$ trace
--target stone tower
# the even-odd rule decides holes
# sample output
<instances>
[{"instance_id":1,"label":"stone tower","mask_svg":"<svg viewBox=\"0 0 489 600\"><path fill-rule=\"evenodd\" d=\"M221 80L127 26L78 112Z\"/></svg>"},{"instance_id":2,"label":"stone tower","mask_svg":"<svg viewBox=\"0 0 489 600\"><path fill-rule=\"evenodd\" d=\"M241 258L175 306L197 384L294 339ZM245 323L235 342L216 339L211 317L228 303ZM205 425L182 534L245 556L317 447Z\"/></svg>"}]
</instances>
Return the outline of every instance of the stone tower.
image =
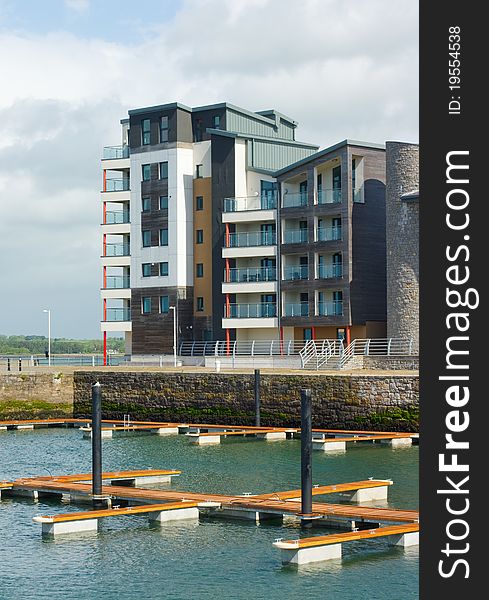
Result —
<instances>
[{"instance_id":1,"label":"stone tower","mask_svg":"<svg viewBox=\"0 0 489 600\"><path fill-rule=\"evenodd\" d=\"M419 339L419 146L415 144L396 142L386 142L386 221L387 273L387 336L391 337L412 338L414 347L418 349Z\"/></svg>"}]
</instances>

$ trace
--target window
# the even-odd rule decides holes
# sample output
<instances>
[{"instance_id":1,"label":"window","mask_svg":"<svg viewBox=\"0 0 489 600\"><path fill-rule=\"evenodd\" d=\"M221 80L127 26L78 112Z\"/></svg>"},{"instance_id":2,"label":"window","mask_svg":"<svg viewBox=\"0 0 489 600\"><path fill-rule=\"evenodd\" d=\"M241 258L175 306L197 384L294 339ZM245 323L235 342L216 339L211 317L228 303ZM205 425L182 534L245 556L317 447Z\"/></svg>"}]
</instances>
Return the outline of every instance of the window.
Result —
<instances>
[{"instance_id":1,"label":"window","mask_svg":"<svg viewBox=\"0 0 489 600\"><path fill-rule=\"evenodd\" d=\"M204 309L204 298L202 297L197 297L197 301L196 310L199 311L203 311Z\"/></svg>"},{"instance_id":2,"label":"window","mask_svg":"<svg viewBox=\"0 0 489 600\"><path fill-rule=\"evenodd\" d=\"M149 212L151 209L151 198L149 197L143 197L142 200L142 211L145 212Z\"/></svg>"},{"instance_id":3,"label":"window","mask_svg":"<svg viewBox=\"0 0 489 600\"><path fill-rule=\"evenodd\" d=\"M151 245L151 231L149 230L143 230L142 233L142 243L143 247L150 247Z\"/></svg>"},{"instance_id":4,"label":"window","mask_svg":"<svg viewBox=\"0 0 489 600\"><path fill-rule=\"evenodd\" d=\"M167 210L168 208L168 196L160 196L159 199L159 209L162 210Z\"/></svg>"},{"instance_id":5,"label":"window","mask_svg":"<svg viewBox=\"0 0 489 600\"><path fill-rule=\"evenodd\" d=\"M204 200L202 196L197 196L196 199L196 210L198 211L203 210L204 206Z\"/></svg>"},{"instance_id":6,"label":"window","mask_svg":"<svg viewBox=\"0 0 489 600\"><path fill-rule=\"evenodd\" d=\"M151 179L151 165L149 164L146 164L142 165L142 180L145 181L150 181Z\"/></svg>"},{"instance_id":7,"label":"window","mask_svg":"<svg viewBox=\"0 0 489 600\"><path fill-rule=\"evenodd\" d=\"M160 229L159 232L159 236L160 246L168 246L168 229L166 228L164 229Z\"/></svg>"},{"instance_id":8,"label":"window","mask_svg":"<svg viewBox=\"0 0 489 600\"><path fill-rule=\"evenodd\" d=\"M142 266L142 276L145 277L150 277L151 275L151 263L143 263Z\"/></svg>"},{"instance_id":9,"label":"window","mask_svg":"<svg viewBox=\"0 0 489 600\"><path fill-rule=\"evenodd\" d=\"M160 118L160 143L163 143L168 141L168 116L164 116Z\"/></svg>"},{"instance_id":10,"label":"window","mask_svg":"<svg viewBox=\"0 0 489 600\"><path fill-rule=\"evenodd\" d=\"M143 119L141 124L142 140L142 145L149 145L150 143L150 119Z\"/></svg>"},{"instance_id":11,"label":"window","mask_svg":"<svg viewBox=\"0 0 489 600\"><path fill-rule=\"evenodd\" d=\"M142 314L147 314L151 313L151 297L143 297L142 300Z\"/></svg>"},{"instance_id":12,"label":"window","mask_svg":"<svg viewBox=\"0 0 489 600\"><path fill-rule=\"evenodd\" d=\"M159 178L162 179L168 179L168 162L160 162L159 165Z\"/></svg>"},{"instance_id":13,"label":"window","mask_svg":"<svg viewBox=\"0 0 489 600\"><path fill-rule=\"evenodd\" d=\"M169 297L167 296L160 296L160 313L164 314L169 312Z\"/></svg>"},{"instance_id":14,"label":"window","mask_svg":"<svg viewBox=\"0 0 489 600\"><path fill-rule=\"evenodd\" d=\"M200 277L199 278L204 276L204 267L203 263L197 263L196 266L196 277Z\"/></svg>"},{"instance_id":15,"label":"window","mask_svg":"<svg viewBox=\"0 0 489 600\"><path fill-rule=\"evenodd\" d=\"M202 244L203 242L203 230L199 229L200 230L196 230L196 243L198 244Z\"/></svg>"},{"instance_id":16,"label":"window","mask_svg":"<svg viewBox=\"0 0 489 600\"><path fill-rule=\"evenodd\" d=\"M216 129L220 129L220 115L215 115L213 118L213 128Z\"/></svg>"},{"instance_id":17,"label":"window","mask_svg":"<svg viewBox=\"0 0 489 600\"><path fill-rule=\"evenodd\" d=\"M203 165L201 164L197 164L196 167L196 178L202 178L203 176Z\"/></svg>"},{"instance_id":18,"label":"window","mask_svg":"<svg viewBox=\"0 0 489 600\"><path fill-rule=\"evenodd\" d=\"M160 276L168 276L169 272L168 262L161 262L159 272Z\"/></svg>"}]
</instances>

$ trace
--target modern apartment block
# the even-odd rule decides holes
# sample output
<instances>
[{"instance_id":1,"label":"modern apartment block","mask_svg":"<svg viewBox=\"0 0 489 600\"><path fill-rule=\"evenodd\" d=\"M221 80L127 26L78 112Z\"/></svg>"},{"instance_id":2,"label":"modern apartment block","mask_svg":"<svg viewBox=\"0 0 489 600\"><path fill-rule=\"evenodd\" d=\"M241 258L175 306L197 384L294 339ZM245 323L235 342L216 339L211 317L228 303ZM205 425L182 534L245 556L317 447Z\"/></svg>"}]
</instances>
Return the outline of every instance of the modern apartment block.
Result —
<instances>
[{"instance_id":1,"label":"modern apartment block","mask_svg":"<svg viewBox=\"0 0 489 600\"><path fill-rule=\"evenodd\" d=\"M103 313L101 326L105 340L108 332L125 332L127 355L158 355L172 353L175 324L177 343L193 340L300 340L345 337L379 337L385 334L386 309L385 232L385 147L348 141L323 150L295 139L298 122L274 110L253 112L225 103L193 108L175 103L129 111L129 118L122 120L122 145L103 149L102 287Z\"/></svg>"},{"instance_id":2,"label":"modern apartment block","mask_svg":"<svg viewBox=\"0 0 489 600\"><path fill-rule=\"evenodd\" d=\"M317 152L317 146L294 140L297 122L274 110L253 113L227 103L191 108L177 103L128 111L130 118L122 120L122 145L105 148L102 161L103 179L102 195L103 213L102 292L103 306L102 329L105 339L108 332L125 332L126 353L135 355L168 353L172 351L174 316L177 323L178 342L195 339L223 339L225 299L221 289L226 260L223 251L229 226L223 218L224 211L233 209L225 198L238 198L237 210L241 216L250 216L247 227L255 227L249 208L254 208L263 216L261 198L270 196L270 210L274 215L276 198L274 171Z\"/></svg>"}]
</instances>

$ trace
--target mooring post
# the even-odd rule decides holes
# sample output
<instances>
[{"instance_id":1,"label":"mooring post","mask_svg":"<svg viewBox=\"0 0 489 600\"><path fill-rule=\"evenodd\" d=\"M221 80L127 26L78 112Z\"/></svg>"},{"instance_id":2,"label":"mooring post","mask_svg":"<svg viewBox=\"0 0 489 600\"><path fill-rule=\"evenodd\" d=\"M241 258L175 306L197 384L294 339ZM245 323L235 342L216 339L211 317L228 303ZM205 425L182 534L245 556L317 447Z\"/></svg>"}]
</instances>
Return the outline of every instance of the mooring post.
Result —
<instances>
[{"instance_id":1,"label":"mooring post","mask_svg":"<svg viewBox=\"0 0 489 600\"><path fill-rule=\"evenodd\" d=\"M7 371L11 371L10 360L10 358L7 358Z\"/></svg>"},{"instance_id":2,"label":"mooring post","mask_svg":"<svg viewBox=\"0 0 489 600\"><path fill-rule=\"evenodd\" d=\"M309 516L312 512L312 420L311 393L311 389L301 389L301 513ZM311 520L302 518L301 523L303 527L311 527Z\"/></svg>"},{"instance_id":3,"label":"mooring post","mask_svg":"<svg viewBox=\"0 0 489 600\"><path fill-rule=\"evenodd\" d=\"M102 492L102 452L101 429L101 386L99 382L95 382L92 386L92 419L91 423L92 443L92 485L93 507L95 509L104 507L104 503L101 498Z\"/></svg>"},{"instance_id":4,"label":"mooring post","mask_svg":"<svg viewBox=\"0 0 489 600\"><path fill-rule=\"evenodd\" d=\"M260 370L255 368L254 373L254 386L255 408L255 426L260 427Z\"/></svg>"},{"instance_id":5,"label":"mooring post","mask_svg":"<svg viewBox=\"0 0 489 600\"><path fill-rule=\"evenodd\" d=\"M19 358L18 363L18 370L21 371L22 371L22 359Z\"/></svg>"}]
</instances>

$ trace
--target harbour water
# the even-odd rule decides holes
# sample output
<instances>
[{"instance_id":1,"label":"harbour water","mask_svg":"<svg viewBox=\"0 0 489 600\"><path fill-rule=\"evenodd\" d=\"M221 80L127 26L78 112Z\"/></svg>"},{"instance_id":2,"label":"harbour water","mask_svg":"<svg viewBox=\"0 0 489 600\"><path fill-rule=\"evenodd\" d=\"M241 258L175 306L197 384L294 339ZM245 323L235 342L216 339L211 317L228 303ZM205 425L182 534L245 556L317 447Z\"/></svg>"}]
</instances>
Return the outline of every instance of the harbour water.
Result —
<instances>
[{"instance_id":1,"label":"harbour water","mask_svg":"<svg viewBox=\"0 0 489 600\"><path fill-rule=\"evenodd\" d=\"M388 546L384 539L361 541L344 545L342 561L328 561L298 568L281 566L279 551L271 545L276 538L300 538L301 532L297 525L256 524L219 519L202 519L197 523L174 523L160 527L149 526L146 516L121 517L103 520L97 533L42 540L39 524L32 523L32 516L77 510L81 508L42 498L39 502L17 498L0 501L0 600L50 599L105 600L161 599L184 600L252 599L325 598L329 600L414 600L418 598L418 547L403 549ZM190 444L184 436L159 437L154 435L122 433L103 441L103 470L156 469L176 468L182 471L181 476L173 479L172 489L236 494L268 492L300 488L300 441L265 442L252 439L228 439L218 446L201 447ZM392 478L395 484L389 488L389 507L418 509L418 447L393 449L379 444L349 445L346 454L330 456L316 451L313 456L313 481L319 485L373 478ZM91 444L75 429L32 430L0 433L0 480L21 477L89 472L91 467ZM305 535L327 533L325 529L315 529ZM327 496L320 501L338 501L336 496Z\"/></svg>"}]
</instances>

